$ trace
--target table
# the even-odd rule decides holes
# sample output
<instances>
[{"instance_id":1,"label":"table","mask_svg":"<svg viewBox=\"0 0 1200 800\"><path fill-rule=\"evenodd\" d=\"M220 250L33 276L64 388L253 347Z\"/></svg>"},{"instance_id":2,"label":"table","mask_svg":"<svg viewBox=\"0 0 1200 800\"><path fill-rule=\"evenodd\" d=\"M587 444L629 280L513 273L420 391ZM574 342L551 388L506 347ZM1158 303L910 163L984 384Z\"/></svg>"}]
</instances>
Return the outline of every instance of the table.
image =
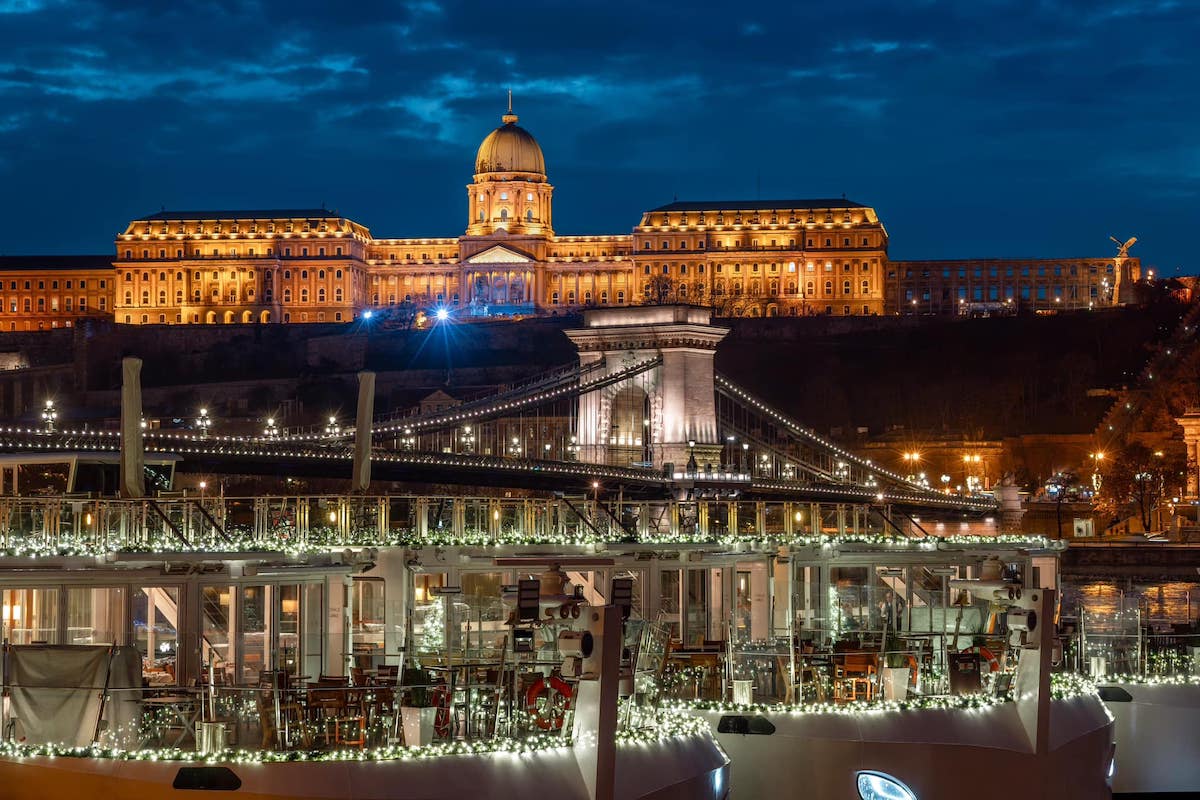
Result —
<instances>
[{"instance_id":1,"label":"table","mask_svg":"<svg viewBox=\"0 0 1200 800\"><path fill-rule=\"evenodd\" d=\"M180 734L169 744L173 747L177 747L189 736L194 736L194 726L199 716L200 706L195 695L177 694L151 697L143 699L143 704L152 708L161 708L169 711L178 722L181 728Z\"/></svg>"}]
</instances>

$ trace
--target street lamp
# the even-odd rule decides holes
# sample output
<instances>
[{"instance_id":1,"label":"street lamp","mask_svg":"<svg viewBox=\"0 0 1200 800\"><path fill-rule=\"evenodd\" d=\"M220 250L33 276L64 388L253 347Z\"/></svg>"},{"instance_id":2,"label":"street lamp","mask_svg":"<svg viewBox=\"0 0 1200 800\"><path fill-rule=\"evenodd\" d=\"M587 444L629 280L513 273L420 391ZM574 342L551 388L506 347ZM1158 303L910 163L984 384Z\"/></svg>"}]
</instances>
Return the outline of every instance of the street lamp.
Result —
<instances>
[{"instance_id":1,"label":"street lamp","mask_svg":"<svg viewBox=\"0 0 1200 800\"><path fill-rule=\"evenodd\" d=\"M600 485L598 481L593 481L591 485L593 492L593 502L598 502L598 492Z\"/></svg>"},{"instance_id":2,"label":"street lamp","mask_svg":"<svg viewBox=\"0 0 1200 800\"><path fill-rule=\"evenodd\" d=\"M325 428L325 435L331 438L337 437L340 433L340 427L338 424L336 415L329 415L327 424Z\"/></svg>"},{"instance_id":3,"label":"street lamp","mask_svg":"<svg viewBox=\"0 0 1200 800\"><path fill-rule=\"evenodd\" d=\"M1093 463L1093 467L1092 482L1094 491L1099 492L1102 484L1102 476L1101 474L1102 464L1106 457L1106 453L1102 451L1099 451L1088 454Z\"/></svg>"},{"instance_id":4,"label":"street lamp","mask_svg":"<svg viewBox=\"0 0 1200 800\"><path fill-rule=\"evenodd\" d=\"M58 413L55 407L54 400L47 398L41 416L47 433L54 433L56 422L58 417Z\"/></svg>"},{"instance_id":5,"label":"street lamp","mask_svg":"<svg viewBox=\"0 0 1200 800\"><path fill-rule=\"evenodd\" d=\"M963 456L964 470L964 482L966 485L968 493L973 493L977 491L981 482L979 476L971 470L977 470L981 461L981 456L978 454L968 454Z\"/></svg>"},{"instance_id":6,"label":"street lamp","mask_svg":"<svg viewBox=\"0 0 1200 800\"><path fill-rule=\"evenodd\" d=\"M748 442L743 442L742 446L743 452L743 456L742 460L739 464L739 471L744 468L747 473L750 471L750 458L748 452L750 446Z\"/></svg>"},{"instance_id":7,"label":"street lamp","mask_svg":"<svg viewBox=\"0 0 1200 800\"><path fill-rule=\"evenodd\" d=\"M196 420L196 427L202 437L207 437L212 421L208 414L207 408L203 407L199 409L198 416Z\"/></svg>"},{"instance_id":8,"label":"street lamp","mask_svg":"<svg viewBox=\"0 0 1200 800\"><path fill-rule=\"evenodd\" d=\"M266 420L266 426L263 434L270 439L278 438L279 432L275 419L269 416Z\"/></svg>"},{"instance_id":9,"label":"street lamp","mask_svg":"<svg viewBox=\"0 0 1200 800\"><path fill-rule=\"evenodd\" d=\"M693 476L697 474L698 470L698 465L695 459L694 450L696 443L694 439L689 439L688 443L689 451L689 458L687 464L687 470L688 474Z\"/></svg>"},{"instance_id":10,"label":"street lamp","mask_svg":"<svg viewBox=\"0 0 1200 800\"><path fill-rule=\"evenodd\" d=\"M198 485L201 495L201 499L204 500L206 490L208 485L206 480L201 480Z\"/></svg>"},{"instance_id":11,"label":"street lamp","mask_svg":"<svg viewBox=\"0 0 1200 800\"><path fill-rule=\"evenodd\" d=\"M467 454L472 454L474 450L475 440L475 434L471 425L464 425L462 428L461 439L464 450Z\"/></svg>"}]
</instances>

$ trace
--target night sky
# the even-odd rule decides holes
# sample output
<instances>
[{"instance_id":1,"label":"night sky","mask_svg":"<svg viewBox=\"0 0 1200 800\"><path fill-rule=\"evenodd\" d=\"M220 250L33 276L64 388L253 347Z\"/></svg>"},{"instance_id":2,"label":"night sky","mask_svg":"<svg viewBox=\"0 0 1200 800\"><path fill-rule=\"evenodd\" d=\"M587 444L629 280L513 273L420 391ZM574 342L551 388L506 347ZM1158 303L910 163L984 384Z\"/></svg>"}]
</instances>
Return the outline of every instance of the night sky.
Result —
<instances>
[{"instance_id":1,"label":"night sky","mask_svg":"<svg viewBox=\"0 0 1200 800\"><path fill-rule=\"evenodd\" d=\"M627 233L644 210L673 200L841 196L875 206L889 232L893 258L1109 255L1109 234L1141 239L1132 252L1164 272L1194 273L1200 168L1199 3L1150 0L794 3L638 3L267 0L250 3L153 0L108 3L0 0L0 253L105 253L129 219L166 209L330 207L367 225L375 236L452 236L462 233L475 148L504 111L506 89L512 87L521 123L541 141L555 194L555 226L558 234Z\"/></svg>"}]
</instances>

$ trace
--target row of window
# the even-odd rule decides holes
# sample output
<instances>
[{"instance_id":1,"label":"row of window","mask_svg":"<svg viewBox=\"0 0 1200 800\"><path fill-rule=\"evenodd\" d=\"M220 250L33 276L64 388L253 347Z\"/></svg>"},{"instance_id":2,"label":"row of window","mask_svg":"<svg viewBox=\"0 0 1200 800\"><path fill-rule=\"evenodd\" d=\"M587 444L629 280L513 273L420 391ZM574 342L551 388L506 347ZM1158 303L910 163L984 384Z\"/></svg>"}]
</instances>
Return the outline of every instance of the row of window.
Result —
<instances>
[{"instance_id":1,"label":"row of window","mask_svg":"<svg viewBox=\"0 0 1200 800\"><path fill-rule=\"evenodd\" d=\"M250 280L254 278L256 273L244 269L240 271L231 270L228 276L229 280L237 280L240 276L241 280ZM342 269L331 270L332 275L335 280L343 280L344 274ZM322 280L328 278L326 269L315 270L317 279ZM134 280L134 273L127 270L124 274L124 282L130 282ZM168 278L168 273L164 271L158 273L158 281L165 282ZM270 283L273 275L270 271L263 272L264 282ZM222 274L214 269L211 273L211 280L220 280ZM309 270L300 270L299 275L302 280L307 280L309 276ZM175 273L175 280L183 281L185 277L185 272L179 271ZM283 277L286 281L292 278L292 270L283 270ZM146 272L141 272L141 281L149 281L152 273ZM191 278L197 281L201 280L202 272L194 271Z\"/></svg>"},{"instance_id":2,"label":"row of window","mask_svg":"<svg viewBox=\"0 0 1200 800\"><path fill-rule=\"evenodd\" d=\"M1080 300L1080 287L1076 285L1047 287L1022 285L1018 287L1010 286L1003 287L997 286L975 287L969 291L967 287L958 287L954 292L948 287L942 289L940 293L943 302L955 299L959 302L966 302L968 297L974 302L1013 300L1019 297L1022 300L1036 299L1045 301ZM1093 301L1099 298L1098 287L1089 285L1085 296ZM905 302L911 302L917 299L916 291L908 288L905 292ZM934 293L927 289L921 292L920 300L929 302Z\"/></svg>"},{"instance_id":3,"label":"row of window","mask_svg":"<svg viewBox=\"0 0 1200 800\"><path fill-rule=\"evenodd\" d=\"M19 284L23 284L24 290L31 290L35 282L30 280L19 281L15 280L9 280L9 290L18 290ZM77 289L83 290L88 289L88 284L87 279L77 279ZM47 287L47 281L43 280L38 280L35 287L39 290L45 290ZM60 280L51 280L49 283L51 290L58 290L60 287ZM64 289L69 290L73 288L73 279L68 279L62 282ZM101 278L98 283L100 289L105 289L107 281ZM0 278L0 288L3 288L3 280Z\"/></svg>"},{"instance_id":4,"label":"row of window","mask_svg":"<svg viewBox=\"0 0 1200 800\"><path fill-rule=\"evenodd\" d=\"M176 234L186 234L203 235L207 233L220 235L224 233L237 234L242 232L240 223L235 222L223 227L221 223L215 223L206 229L203 223L198 223L190 229L184 222L179 222L176 227ZM258 222L250 222L246 233L259 233L259 227ZM305 221L301 226L301 232L312 232L314 228L313 223ZM295 232L295 223L289 221L284 223L284 232L289 233ZM265 233L276 233L276 223L272 221L266 223ZM159 229L159 234L166 235L170 233L169 223L162 223ZM328 232L329 227L327 222L320 222L315 228L321 232ZM153 235L153 226L148 223L143 228L143 235Z\"/></svg>"},{"instance_id":5,"label":"row of window","mask_svg":"<svg viewBox=\"0 0 1200 800\"><path fill-rule=\"evenodd\" d=\"M4 297L0 297L0 311L7 309L7 313L31 313L36 305L37 312L46 312L48 303L50 312L71 312L86 313L89 307L87 297L81 296L77 298L53 296L48 299L43 297L31 298L27 296L22 298L9 297L6 304ZM107 298L101 295L98 299L98 309L102 311L107 310Z\"/></svg>"},{"instance_id":6,"label":"row of window","mask_svg":"<svg viewBox=\"0 0 1200 800\"><path fill-rule=\"evenodd\" d=\"M785 245L778 239L772 239L766 240L766 245L761 245L759 239L749 239L749 247L758 248L762 246L771 247L796 247L796 238L788 238ZM807 248L823 247L828 248L834 247L835 236L827 236L822 239L818 237L809 237L805 239ZM676 240L674 249L670 239L662 239L660 250L689 250L691 241L685 238ZM719 239L715 243L718 248L725 249L743 247L745 239ZM848 248L852 246L852 237L844 235L841 239L841 247ZM694 240L695 250L704 250L706 245L705 239ZM860 247L870 247L870 237L863 235L860 239ZM641 250L646 251L654 249L651 240L645 239ZM823 245L818 245L817 241L823 241Z\"/></svg>"},{"instance_id":7,"label":"row of window","mask_svg":"<svg viewBox=\"0 0 1200 800\"><path fill-rule=\"evenodd\" d=\"M660 219L650 214L647 219L647 224L653 226L672 226L670 214L664 214ZM689 225L690 214L685 212L680 215L675 224L685 226ZM750 224L754 225L761 224L764 216L754 212L750 217ZM844 225L852 222L852 215L848 210L841 213L841 220ZM835 220L833 211L827 211L824 215L824 223L833 224ZM810 211L806 218L806 224L816 224L818 215ZM707 213L701 210L698 214L698 224L707 224ZM717 226L725 224L725 215L719 211L715 216ZM780 216L776 213L772 213L769 219L770 224L780 224ZM798 219L796 213L790 213L787 220L788 224L798 224ZM734 213L733 224L738 225L743 224L743 215Z\"/></svg>"},{"instance_id":8,"label":"row of window","mask_svg":"<svg viewBox=\"0 0 1200 800\"><path fill-rule=\"evenodd\" d=\"M854 267L858 267L862 273L871 272L871 265L865 260L861 262L842 262L842 272L847 273L851 272ZM741 273L743 264L737 263L727 265L720 262L713 265L716 273L723 273L726 266L730 266L733 273ZM833 272L835 268L833 261L825 261L824 266L824 272ZM805 263L805 272L812 273L817 270L813 262L809 261ZM643 275L652 275L654 269L652 265L646 263L643 267ZM677 274L684 275L688 274L688 264L679 264ZM776 263L766 265L771 273L780 272L780 264ZM671 265L664 263L661 267L661 274L670 275ZM701 275L705 273L705 264L695 264L696 274ZM760 273L760 264L755 263L749 265L751 273ZM789 262L787 271L793 273L797 271L796 262Z\"/></svg>"},{"instance_id":9,"label":"row of window","mask_svg":"<svg viewBox=\"0 0 1200 800\"><path fill-rule=\"evenodd\" d=\"M1069 276L1078 276L1080 269L1079 265L1072 264L1065 268L1061 265L1053 265L1049 268L1045 265L1039 265L1036 269L1036 277L1045 277L1051 274L1055 277L1060 277L1064 275L1064 268ZM986 276L983 268L977 267L972 270L961 268L954 270L947 268L941 269L941 278L950 280L954 274L959 279L966 279L969 271L975 279L981 279ZM1094 275L1103 273L1112 274L1114 270L1114 264L1087 264L1087 274ZM1000 278L999 267L991 267L987 272L987 276L993 278ZM1004 269L1004 277L1011 278L1015 277L1015 268L1010 266ZM1028 265L1020 269L1020 277L1031 277L1031 269ZM937 273L927 270L923 270L919 273L921 278L935 277ZM916 278L916 272L911 269L905 269L904 278Z\"/></svg>"},{"instance_id":10,"label":"row of window","mask_svg":"<svg viewBox=\"0 0 1200 800\"><path fill-rule=\"evenodd\" d=\"M223 249L214 246L211 250L211 257L238 257L242 255L239 247L227 247ZM259 254L255 247L248 247L244 255L248 257L255 257ZM168 257L166 248L158 248L157 253L157 259L165 259ZM147 259L152 258L150 249L144 247L141 251L141 259ZM185 249L177 247L174 252L174 258L184 258ZM299 248L301 257L310 257L310 250L309 246ZM283 256L288 257L294 255L292 246L283 247ZM328 255L326 246L316 248L318 257L323 257ZM124 260L133 260L133 250L128 248L124 250ZM336 246L334 250L333 256L344 256L344 247ZM202 249L194 248L192 253L193 257L202 257ZM274 255L273 248L267 247L263 255L270 256Z\"/></svg>"}]
</instances>

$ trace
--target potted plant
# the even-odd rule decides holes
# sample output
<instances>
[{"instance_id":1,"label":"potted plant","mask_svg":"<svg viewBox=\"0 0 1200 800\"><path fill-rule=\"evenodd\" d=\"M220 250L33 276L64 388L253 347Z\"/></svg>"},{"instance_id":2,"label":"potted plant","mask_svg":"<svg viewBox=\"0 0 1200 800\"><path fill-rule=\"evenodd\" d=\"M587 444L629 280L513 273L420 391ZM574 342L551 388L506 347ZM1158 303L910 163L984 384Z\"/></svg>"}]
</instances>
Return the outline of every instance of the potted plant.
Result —
<instances>
[{"instance_id":1,"label":"potted plant","mask_svg":"<svg viewBox=\"0 0 1200 800\"><path fill-rule=\"evenodd\" d=\"M884 698L888 700L902 701L906 700L912 672L909 653L902 651L903 643L898 637L888 636L885 647L885 665L882 671L882 686Z\"/></svg>"},{"instance_id":2,"label":"potted plant","mask_svg":"<svg viewBox=\"0 0 1200 800\"><path fill-rule=\"evenodd\" d=\"M427 745L433 741L435 717L437 710L432 704L431 681L429 673L422 668L405 668L403 676L401 691L401 719L405 746Z\"/></svg>"}]
</instances>

